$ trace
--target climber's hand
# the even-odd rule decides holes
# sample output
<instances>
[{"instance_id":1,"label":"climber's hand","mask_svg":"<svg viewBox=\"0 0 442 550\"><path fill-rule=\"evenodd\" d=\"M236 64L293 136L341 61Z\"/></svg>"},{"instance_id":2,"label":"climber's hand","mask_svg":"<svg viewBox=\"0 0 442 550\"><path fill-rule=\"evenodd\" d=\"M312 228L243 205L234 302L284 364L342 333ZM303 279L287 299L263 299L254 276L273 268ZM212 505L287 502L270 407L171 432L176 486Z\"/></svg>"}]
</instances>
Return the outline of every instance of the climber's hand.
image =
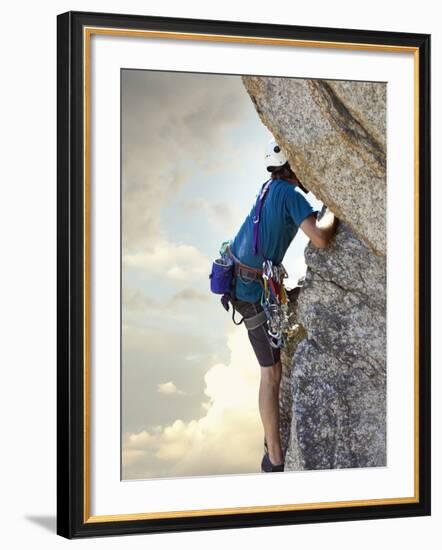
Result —
<instances>
[{"instance_id":1,"label":"climber's hand","mask_svg":"<svg viewBox=\"0 0 442 550\"><path fill-rule=\"evenodd\" d=\"M321 220L317 220L314 214L312 214L305 219L300 226L303 232L307 235L314 246L318 248L324 248L329 245L336 229L337 219L328 207Z\"/></svg>"}]
</instances>

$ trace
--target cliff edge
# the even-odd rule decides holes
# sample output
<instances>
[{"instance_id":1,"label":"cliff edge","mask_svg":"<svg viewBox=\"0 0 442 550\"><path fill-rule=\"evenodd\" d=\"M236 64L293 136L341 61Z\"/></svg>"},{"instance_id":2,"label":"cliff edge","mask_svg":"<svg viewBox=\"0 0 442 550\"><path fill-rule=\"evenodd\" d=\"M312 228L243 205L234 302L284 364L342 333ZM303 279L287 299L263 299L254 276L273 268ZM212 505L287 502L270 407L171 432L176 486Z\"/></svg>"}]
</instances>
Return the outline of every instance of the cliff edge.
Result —
<instances>
[{"instance_id":1,"label":"cliff edge","mask_svg":"<svg viewBox=\"0 0 442 550\"><path fill-rule=\"evenodd\" d=\"M301 288L290 294L291 330L288 347L282 353L283 369L280 397L282 443L286 457L286 470L302 470L386 466L386 116L386 84L268 77L243 77L243 82L261 119L278 141L303 185L331 209L340 220L335 238L327 249L317 249L310 244L305 249L307 272Z\"/></svg>"}]
</instances>

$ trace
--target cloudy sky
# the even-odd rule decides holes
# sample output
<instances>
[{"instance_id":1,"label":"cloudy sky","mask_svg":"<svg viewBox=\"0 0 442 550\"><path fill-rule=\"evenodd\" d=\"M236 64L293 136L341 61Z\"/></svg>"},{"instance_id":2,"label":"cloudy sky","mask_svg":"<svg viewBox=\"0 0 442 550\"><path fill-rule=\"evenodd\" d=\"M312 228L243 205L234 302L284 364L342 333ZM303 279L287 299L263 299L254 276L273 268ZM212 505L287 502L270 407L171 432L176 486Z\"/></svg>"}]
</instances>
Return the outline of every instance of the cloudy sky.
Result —
<instances>
[{"instance_id":1,"label":"cloudy sky","mask_svg":"<svg viewBox=\"0 0 442 550\"><path fill-rule=\"evenodd\" d=\"M122 480L258 472L262 453L263 434L258 411L259 368L243 326L236 327L220 304L218 297L210 293L208 275L222 241L233 238L251 207L261 185L267 178L262 155L270 135L261 122L238 76L123 70L122 77L122 449ZM300 233L290 247L284 263L291 276L288 286L304 272L303 251L307 239Z\"/></svg>"}]
</instances>

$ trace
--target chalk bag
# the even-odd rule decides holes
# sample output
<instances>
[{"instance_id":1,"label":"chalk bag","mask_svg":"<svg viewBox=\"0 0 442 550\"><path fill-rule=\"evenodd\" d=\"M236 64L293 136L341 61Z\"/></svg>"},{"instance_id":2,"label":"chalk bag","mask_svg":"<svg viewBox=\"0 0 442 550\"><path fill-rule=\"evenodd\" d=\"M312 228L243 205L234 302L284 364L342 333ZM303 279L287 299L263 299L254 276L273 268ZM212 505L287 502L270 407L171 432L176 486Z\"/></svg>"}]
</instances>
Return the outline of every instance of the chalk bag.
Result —
<instances>
[{"instance_id":1,"label":"chalk bag","mask_svg":"<svg viewBox=\"0 0 442 550\"><path fill-rule=\"evenodd\" d=\"M222 258L218 258L212 262L212 270L209 276L210 280L210 288L213 293L218 294L227 294L231 292L233 283L234 271L234 267L233 263L226 264Z\"/></svg>"}]
</instances>

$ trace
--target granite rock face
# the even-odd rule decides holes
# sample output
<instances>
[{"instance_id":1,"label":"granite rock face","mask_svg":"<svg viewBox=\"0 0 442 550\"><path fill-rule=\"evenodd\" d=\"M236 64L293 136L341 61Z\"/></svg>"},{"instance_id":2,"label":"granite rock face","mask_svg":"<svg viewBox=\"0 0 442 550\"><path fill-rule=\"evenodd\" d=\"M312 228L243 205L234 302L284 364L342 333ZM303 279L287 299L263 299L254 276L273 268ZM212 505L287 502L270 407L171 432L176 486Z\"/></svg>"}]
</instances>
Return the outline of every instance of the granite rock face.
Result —
<instances>
[{"instance_id":1,"label":"granite rock face","mask_svg":"<svg viewBox=\"0 0 442 550\"><path fill-rule=\"evenodd\" d=\"M385 120L385 85L374 83L320 81L266 77L244 77L243 81L262 120L281 144L302 183L327 205L340 220L333 242L326 249L318 249L309 244L305 251L307 271L301 290L291 294L291 327L288 344L282 355L283 371L280 394L281 436L287 470L303 470L386 466L386 300L385 213L386 209Z\"/></svg>"},{"instance_id":2,"label":"granite rock face","mask_svg":"<svg viewBox=\"0 0 442 550\"><path fill-rule=\"evenodd\" d=\"M382 466L386 465L386 299L385 290L386 280L385 259L374 255L369 248L356 237L346 225L340 223L334 244L330 248L319 250L308 244L305 255L308 267L303 287L296 304L296 319L305 331L306 337L296 345L290 365L290 375L292 402L290 421L290 433L286 450L286 466L287 470Z\"/></svg>"},{"instance_id":3,"label":"granite rock face","mask_svg":"<svg viewBox=\"0 0 442 550\"><path fill-rule=\"evenodd\" d=\"M272 77L260 77L244 76L243 82L263 122L270 130L288 157L291 165L305 187L311 191L341 219L349 225L355 234L377 254L386 255L385 215L386 203L386 85L381 83L335 81Z\"/></svg>"}]
</instances>

